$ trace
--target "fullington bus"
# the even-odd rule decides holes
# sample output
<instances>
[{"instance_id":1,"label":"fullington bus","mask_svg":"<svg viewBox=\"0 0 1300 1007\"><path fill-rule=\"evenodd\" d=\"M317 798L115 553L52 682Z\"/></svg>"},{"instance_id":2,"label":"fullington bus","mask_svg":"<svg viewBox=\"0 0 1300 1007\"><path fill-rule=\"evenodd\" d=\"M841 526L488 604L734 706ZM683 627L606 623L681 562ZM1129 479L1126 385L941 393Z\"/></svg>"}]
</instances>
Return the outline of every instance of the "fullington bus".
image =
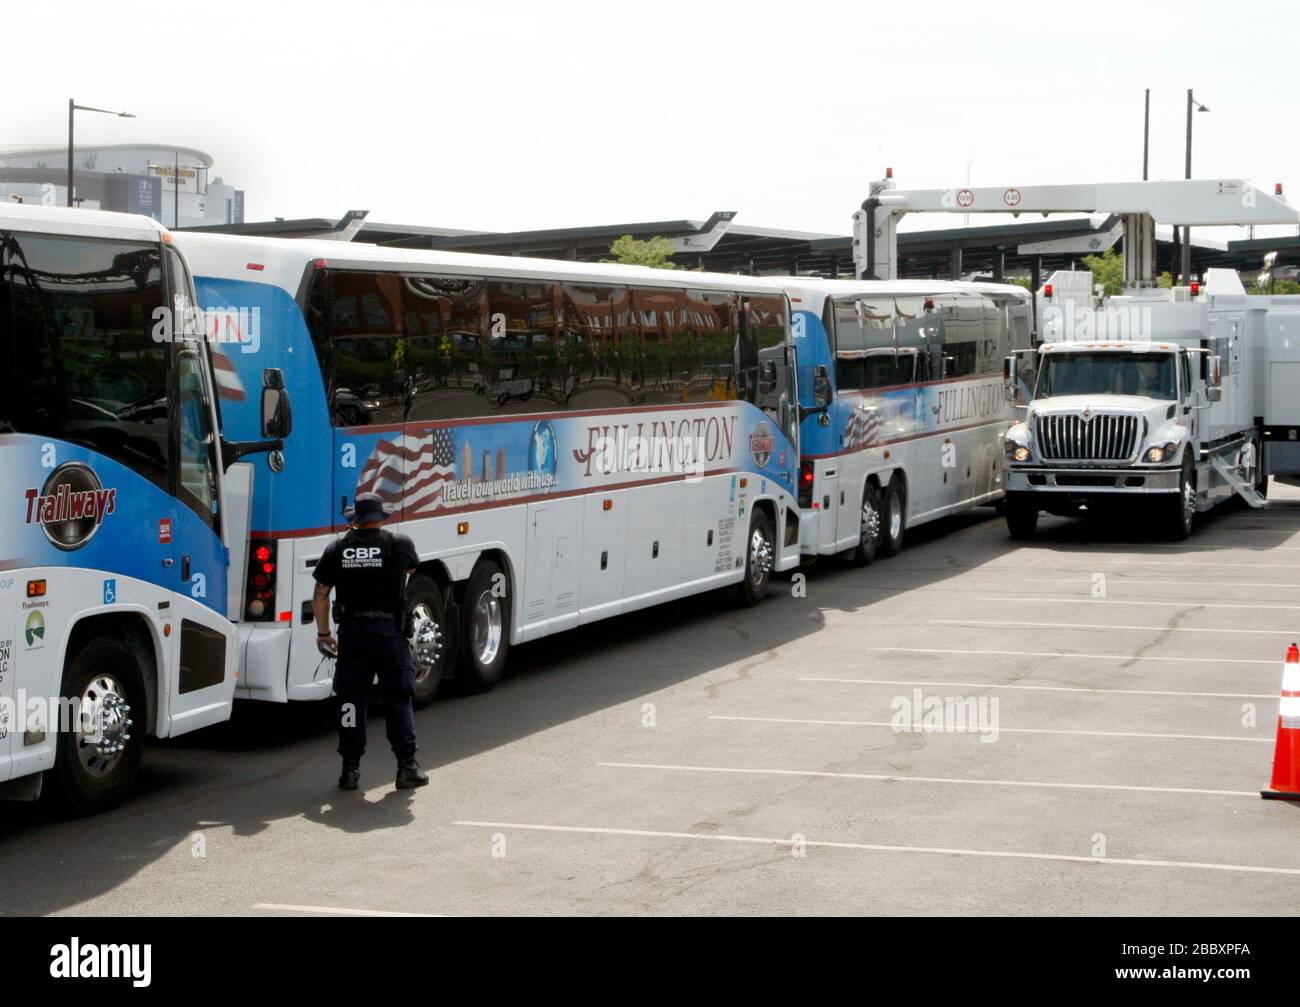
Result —
<instances>
[{"instance_id":1,"label":"fullington bus","mask_svg":"<svg viewBox=\"0 0 1300 1007\"><path fill-rule=\"evenodd\" d=\"M406 630L412 642L418 702L428 702L445 676L459 689L482 692L499 680L512 645L698 592L734 586L743 602L758 603L772 574L800 563L801 515L796 498L801 410L787 299L780 283L738 276L397 249L338 241L252 238L190 233L176 237L193 266L200 303L215 320L216 379L225 422L232 435L254 436L258 419L247 394L269 368L282 374L296 412L281 471L256 475L248 540L236 550L244 572L238 616L239 697L282 702L325 698L332 689L332 663L318 654L311 611L312 571L327 544L347 528L346 507L359 491L376 491L393 507L392 526L414 539L422 564L407 586Z\"/></svg>"},{"instance_id":2,"label":"fullington bus","mask_svg":"<svg viewBox=\"0 0 1300 1007\"><path fill-rule=\"evenodd\" d=\"M241 444L222 441L220 416L189 270L166 229L142 216L10 204L0 211L0 796L34 800L47 786L78 813L101 811L124 797L139 764L146 735L174 737L229 718L235 686L237 638L227 615L228 543L247 527L247 494L234 485L248 479L249 462L227 471L240 455L283 446L277 438L289 415L288 398L278 384L267 390L269 441Z\"/></svg>"},{"instance_id":3,"label":"fullington bus","mask_svg":"<svg viewBox=\"0 0 1300 1007\"><path fill-rule=\"evenodd\" d=\"M1032 304L1028 290L1012 285L942 281L789 281L792 333L798 361L797 387L804 396L798 493L804 556L847 554L860 564L899 552L907 528L1003 499L1004 434L1014 421L1014 411L1003 396L1002 354L1032 345Z\"/></svg>"}]
</instances>

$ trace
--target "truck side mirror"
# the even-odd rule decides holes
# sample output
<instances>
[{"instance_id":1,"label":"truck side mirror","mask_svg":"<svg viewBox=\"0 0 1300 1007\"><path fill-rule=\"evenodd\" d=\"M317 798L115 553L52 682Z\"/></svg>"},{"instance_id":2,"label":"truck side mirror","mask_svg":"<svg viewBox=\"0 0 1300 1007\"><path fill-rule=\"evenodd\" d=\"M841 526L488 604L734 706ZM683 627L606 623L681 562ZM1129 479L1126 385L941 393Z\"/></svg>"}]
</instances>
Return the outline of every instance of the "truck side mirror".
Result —
<instances>
[{"instance_id":1,"label":"truck side mirror","mask_svg":"<svg viewBox=\"0 0 1300 1007\"><path fill-rule=\"evenodd\" d=\"M1206 399L1211 402L1217 402L1221 400L1222 392L1222 361L1220 355L1210 355L1207 361L1206 384Z\"/></svg>"},{"instance_id":2,"label":"truck side mirror","mask_svg":"<svg viewBox=\"0 0 1300 1007\"><path fill-rule=\"evenodd\" d=\"M815 405L820 408L829 406L834 398L828 368L824 365L817 365L814 370L813 395Z\"/></svg>"},{"instance_id":3,"label":"truck side mirror","mask_svg":"<svg viewBox=\"0 0 1300 1007\"><path fill-rule=\"evenodd\" d=\"M1010 403L1015 403L1017 395L1018 357L1013 354L1004 358L1003 373L1003 392L1004 400Z\"/></svg>"},{"instance_id":4,"label":"truck side mirror","mask_svg":"<svg viewBox=\"0 0 1300 1007\"><path fill-rule=\"evenodd\" d=\"M292 413L289 393L284 387L283 373L277 368L268 368L263 371L263 385L261 403L261 419L262 437L270 439L281 439L287 437L292 429Z\"/></svg>"}]
</instances>

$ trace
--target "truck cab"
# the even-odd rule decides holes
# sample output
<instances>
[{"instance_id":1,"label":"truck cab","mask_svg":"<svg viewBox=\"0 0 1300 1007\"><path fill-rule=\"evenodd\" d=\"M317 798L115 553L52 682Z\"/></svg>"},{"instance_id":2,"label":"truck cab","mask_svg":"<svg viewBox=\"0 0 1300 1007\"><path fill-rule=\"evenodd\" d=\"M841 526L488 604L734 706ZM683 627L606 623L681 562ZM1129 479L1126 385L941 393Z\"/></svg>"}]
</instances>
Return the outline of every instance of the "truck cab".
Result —
<instances>
[{"instance_id":1,"label":"truck cab","mask_svg":"<svg viewBox=\"0 0 1300 1007\"><path fill-rule=\"evenodd\" d=\"M1008 400L1023 399L1023 414L1006 438L1008 524L1014 538L1031 538L1036 530L1037 514L1141 516L1157 523L1168 538L1181 539L1191 533L1194 516L1236 493L1260 493L1264 480L1260 456L1261 434L1254 415L1245 339L1245 294L1234 272L1214 270L1205 287L1162 289L1102 301L1089 292L1090 274L1055 274L1039 293L1040 344L1035 350L1006 358L1004 380Z\"/></svg>"}]
</instances>

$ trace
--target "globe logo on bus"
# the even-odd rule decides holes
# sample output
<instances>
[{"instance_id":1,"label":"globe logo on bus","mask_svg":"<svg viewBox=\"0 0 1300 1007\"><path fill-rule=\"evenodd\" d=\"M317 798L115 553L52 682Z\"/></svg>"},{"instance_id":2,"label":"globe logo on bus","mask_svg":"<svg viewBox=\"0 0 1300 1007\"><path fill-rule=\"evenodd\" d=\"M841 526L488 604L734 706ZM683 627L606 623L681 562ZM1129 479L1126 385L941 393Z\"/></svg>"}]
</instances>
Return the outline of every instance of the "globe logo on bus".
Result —
<instances>
[{"instance_id":1,"label":"globe logo on bus","mask_svg":"<svg viewBox=\"0 0 1300 1007\"><path fill-rule=\"evenodd\" d=\"M555 477L557 462L557 438L552 424L547 420L540 420L534 426L531 433L528 457L529 470L544 476Z\"/></svg>"},{"instance_id":2,"label":"globe logo on bus","mask_svg":"<svg viewBox=\"0 0 1300 1007\"><path fill-rule=\"evenodd\" d=\"M767 465L774 449L775 441L771 429L765 421L760 421L754 429L749 438L749 447L757 467L761 468Z\"/></svg>"}]
</instances>

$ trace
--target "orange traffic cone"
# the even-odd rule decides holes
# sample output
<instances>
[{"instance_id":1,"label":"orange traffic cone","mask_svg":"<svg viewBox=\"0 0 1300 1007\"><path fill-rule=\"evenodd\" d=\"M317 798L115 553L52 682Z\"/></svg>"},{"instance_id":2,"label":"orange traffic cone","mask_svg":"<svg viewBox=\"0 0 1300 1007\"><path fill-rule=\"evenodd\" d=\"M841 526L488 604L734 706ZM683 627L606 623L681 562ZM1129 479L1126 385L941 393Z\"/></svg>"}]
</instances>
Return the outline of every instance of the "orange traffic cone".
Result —
<instances>
[{"instance_id":1,"label":"orange traffic cone","mask_svg":"<svg viewBox=\"0 0 1300 1007\"><path fill-rule=\"evenodd\" d=\"M1266 799L1300 800L1300 650L1294 642L1288 649L1283 677L1272 778L1269 790L1261 790L1261 796Z\"/></svg>"}]
</instances>

